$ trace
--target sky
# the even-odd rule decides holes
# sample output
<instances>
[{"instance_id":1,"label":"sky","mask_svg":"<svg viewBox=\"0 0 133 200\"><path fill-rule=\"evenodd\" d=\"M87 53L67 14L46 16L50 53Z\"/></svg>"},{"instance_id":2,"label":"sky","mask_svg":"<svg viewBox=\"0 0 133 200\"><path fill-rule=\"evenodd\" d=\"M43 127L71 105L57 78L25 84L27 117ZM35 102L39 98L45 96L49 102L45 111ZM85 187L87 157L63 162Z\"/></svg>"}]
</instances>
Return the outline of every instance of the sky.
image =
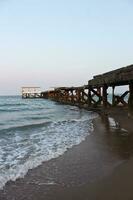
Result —
<instances>
[{"instance_id":1,"label":"sky","mask_svg":"<svg viewBox=\"0 0 133 200\"><path fill-rule=\"evenodd\" d=\"M113 0L109 1L105 0L26 0L0 0L0 95L12 95L20 94L22 86L40 86L43 91L51 87L66 86L78 86L86 84L94 75L98 74L129 65L133 63L133 0Z\"/></svg>"}]
</instances>

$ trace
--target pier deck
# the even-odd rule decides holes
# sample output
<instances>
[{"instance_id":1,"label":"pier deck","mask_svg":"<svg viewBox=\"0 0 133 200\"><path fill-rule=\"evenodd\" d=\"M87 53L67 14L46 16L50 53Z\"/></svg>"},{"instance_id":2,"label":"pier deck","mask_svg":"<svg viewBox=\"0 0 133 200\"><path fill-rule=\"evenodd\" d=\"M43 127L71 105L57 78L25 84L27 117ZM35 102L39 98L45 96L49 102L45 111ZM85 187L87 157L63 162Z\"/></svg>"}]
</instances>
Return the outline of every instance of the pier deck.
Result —
<instances>
[{"instance_id":1,"label":"pier deck","mask_svg":"<svg viewBox=\"0 0 133 200\"><path fill-rule=\"evenodd\" d=\"M133 65L132 65L125 67L115 70L99 75L93 77L93 79L88 82L88 84L94 87L98 87L98 86L102 87L105 83L108 86L116 86L129 85L133 80Z\"/></svg>"}]
</instances>

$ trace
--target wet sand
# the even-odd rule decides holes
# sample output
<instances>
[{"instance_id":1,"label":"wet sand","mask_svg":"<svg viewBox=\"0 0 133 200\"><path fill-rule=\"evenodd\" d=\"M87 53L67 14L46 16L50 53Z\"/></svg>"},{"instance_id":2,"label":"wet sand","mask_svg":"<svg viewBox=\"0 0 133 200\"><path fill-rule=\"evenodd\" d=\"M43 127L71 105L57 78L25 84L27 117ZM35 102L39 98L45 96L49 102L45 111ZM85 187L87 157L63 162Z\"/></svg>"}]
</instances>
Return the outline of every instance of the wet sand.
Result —
<instances>
[{"instance_id":1,"label":"wet sand","mask_svg":"<svg viewBox=\"0 0 133 200\"><path fill-rule=\"evenodd\" d=\"M110 112L111 119L106 116L100 116L93 121L94 125L94 131L81 144L70 149L63 155L57 158L44 163L35 169L29 171L27 175L23 178L19 179L14 182L9 182L0 193L0 199L3 200L60 200L98 200L102 199L115 200L133 200L133 174L132 170L133 166L133 142L132 119L128 117L128 114L124 114L119 111L119 113Z\"/></svg>"}]
</instances>

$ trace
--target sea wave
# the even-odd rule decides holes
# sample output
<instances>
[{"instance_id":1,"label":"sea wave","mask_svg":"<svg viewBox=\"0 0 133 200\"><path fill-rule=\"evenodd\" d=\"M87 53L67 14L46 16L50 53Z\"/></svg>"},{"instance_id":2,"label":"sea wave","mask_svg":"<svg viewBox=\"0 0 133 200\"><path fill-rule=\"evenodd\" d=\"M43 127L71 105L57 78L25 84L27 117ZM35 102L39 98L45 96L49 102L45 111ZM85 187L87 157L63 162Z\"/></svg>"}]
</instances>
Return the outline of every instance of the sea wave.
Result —
<instances>
[{"instance_id":1,"label":"sea wave","mask_svg":"<svg viewBox=\"0 0 133 200\"><path fill-rule=\"evenodd\" d=\"M5 184L9 181L14 181L18 178L23 178L27 173L29 169L32 169L40 165L45 161L47 161L51 159L56 158L63 154L70 148L81 143L93 130L93 125L91 120L90 120L84 124L80 124L80 128L78 123L81 121L75 122L77 124L72 123L71 122L72 126L66 122L63 121L60 125L56 123L51 125L47 131L43 131L39 133L33 134L31 134L29 139L29 141L27 137L27 145L23 143L23 139L21 142L21 138L16 138L16 139L17 145L14 145L10 146L12 145L6 146L11 148L7 149L12 152L7 157L5 161L5 165L4 164L3 169L1 165L0 186L1 190ZM32 148L32 152L31 154L30 148ZM21 136L18 136L16 133L16 137L19 137ZM8 166L8 167L5 168L5 166ZM30 152L29 154L28 156L28 152ZM2 148L1 151L2 153Z\"/></svg>"},{"instance_id":2,"label":"sea wave","mask_svg":"<svg viewBox=\"0 0 133 200\"><path fill-rule=\"evenodd\" d=\"M33 123L33 122L28 124L24 124L16 126L11 126L7 128L0 129L0 134L4 134L9 132L9 133L17 131L21 131L30 130L30 131L34 129L35 130L39 128L45 127L51 124L55 124L57 125L67 123L82 122L89 119L89 116L85 117L84 115L82 118L76 119L67 119L65 120L61 119L63 120L50 121L50 118L43 116L38 116L40 117L34 116L36 117L30 117L27 119L32 120L32 119L37 120L43 119L46 120L40 123L36 123L38 122ZM96 117L96 116L97 115L92 113L90 117L90 119L92 119Z\"/></svg>"},{"instance_id":3,"label":"sea wave","mask_svg":"<svg viewBox=\"0 0 133 200\"><path fill-rule=\"evenodd\" d=\"M24 103L2 103L1 102L0 107L9 107L20 106L24 106L28 104Z\"/></svg>"},{"instance_id":4,"label":"sea wave","mask_svg":"<svg viewBox=\"0 0 133 200\"><path fill-rule=\"evenodd\" d=\"M50 124L51 122L52 124L52 121L48 121L46 122L31 124L23 125L19 126L15 126L7 128L2 129L0 130L0 134L4 134L9 132L10 133L17 131L23 131L27 130L38 129L38 128L46 126Z\"/></svg>"},{"instance_id":5,"label":"sea wave","mask_svg":"<svg viewBox=\"0 0 133 200\"><path fill-rule=\"evenodd\" d=\"M44 111L37 110L33 110L30 114L28 109L24 114L23 109L25 105L22 106L21 111L17 112L8 113L1 114L0 123L0 185L1 190L8 181L15 181L17 178L24 177L27 173L29 169L32 169L40 165L44 162L58 157L66 152L70 148L81 143L88 136L92 133L93 129L93 125L92 120L97 116L95 113L77 109L73 107L54 104L53 102L44 101L34 102L32 106L30 101L26 101L26 104L29 104L29 109L42 107ZM21 99L13 99L13 104L17 103Z\"/></svg>"}]
</instances>

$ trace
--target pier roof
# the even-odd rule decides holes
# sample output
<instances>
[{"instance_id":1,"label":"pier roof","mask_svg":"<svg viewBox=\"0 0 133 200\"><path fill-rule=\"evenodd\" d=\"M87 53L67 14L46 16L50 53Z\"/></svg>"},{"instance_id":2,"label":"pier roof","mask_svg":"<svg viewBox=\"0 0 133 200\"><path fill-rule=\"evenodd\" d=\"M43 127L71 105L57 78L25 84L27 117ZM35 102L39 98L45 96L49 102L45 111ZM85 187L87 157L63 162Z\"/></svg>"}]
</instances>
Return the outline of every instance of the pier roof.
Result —
<instances>
[{"instance_id":1,"label":"pier roof","mask_svg":"<svg viewBox=\"0 0 133 200\"><path fill-rule=\"evenodd\" d=\"M131 82L133 82L133 64L131 65L117 69L118 70L115 70L102 74L92 77L94 78L88 82L89 86L95 87L102 86L105 84L108 86L113 86L113 85L115 86L126 85L130 83Z\"/></svg>"}]
</instances>

